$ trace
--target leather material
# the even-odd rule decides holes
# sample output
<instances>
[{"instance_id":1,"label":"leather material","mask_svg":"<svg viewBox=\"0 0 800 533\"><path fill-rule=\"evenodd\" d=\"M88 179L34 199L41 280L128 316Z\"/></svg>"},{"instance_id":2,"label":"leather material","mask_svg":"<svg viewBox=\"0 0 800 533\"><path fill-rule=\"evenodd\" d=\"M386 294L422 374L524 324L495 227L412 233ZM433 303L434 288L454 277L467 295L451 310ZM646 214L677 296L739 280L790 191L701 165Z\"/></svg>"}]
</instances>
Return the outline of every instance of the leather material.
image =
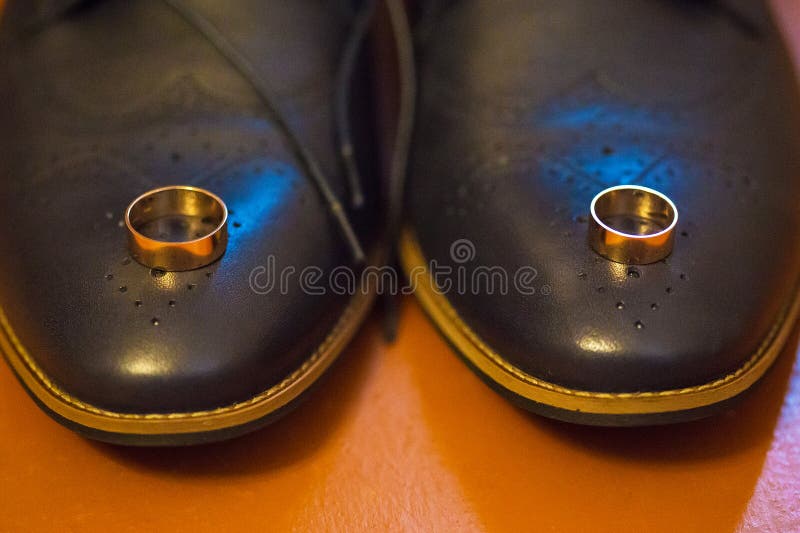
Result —
<instances>
[{"instance_id":1,"label":"leather material","mask_svg":"<svg viewBox=\"0 0 800 533\"><path fill-rule=\"evenodd\" d=\"M0 301L16 333L46 376L67 393L98 408L125 413L166 413L205 410L244 401L278 383L299 366L321 345L350 298L333 294L323 278L317 283L327 294L310 296L300 289L298 275L308 265L325 270L351 263L350 254L318 191L249 84L200 34L164 2L115 0L83 3L39 30L17 35L12 31L26 15L23 0L10 3L3 23L0 80L0 174ZM277 107L322 164L339 199L346 197L345 181L334 143L332 97L335 74L353 14L349 2L188 1L227 36L278 94ZM172 183L205 187L223 198L231 211L229 248L220 262L198 271L157 275L129 259L122 219L127 204L146 190ZM253 268L267 265L271 254L277 268L295 268L286 293L255 294L248 282ZM366 179L368 206L351 215L368 250L377 246L377 182ZM353 106L357 139L372 137L367 98L356 97ZM374 160L368 144L358 143L363 176L374 176ZM364 76L359 75L356 94L363 96Z\"/></svg>"},{"instance_id":2,"label":"leather material","mask_svg":"<svg viewBox=\"0 0 800 533\"><path fill-rule=\"evenodd\" d=\"M763 2L615 1L575 0L503 1L444 2L421 27L420 107L409 180L407 221L427 258L455 270L465 267L468 280L477 266L500 266L508 272L509 294L450 290L446 296L463 320L489 347L522 371L551 383L582 390L608 392L656 391L702 385L737 371L759 348L797 291L800 231L800 128L795 80L780 37ZM664 262L632 268L602 259L586 243L590 200L605 187L635 183L660 190L674 200L680 212L674 253ZM533 296L514 290L513 274L524 265L536 268ZM453 258L450 247L460 239L468 239L475 252Z\"/></svg>"}]
</instances>

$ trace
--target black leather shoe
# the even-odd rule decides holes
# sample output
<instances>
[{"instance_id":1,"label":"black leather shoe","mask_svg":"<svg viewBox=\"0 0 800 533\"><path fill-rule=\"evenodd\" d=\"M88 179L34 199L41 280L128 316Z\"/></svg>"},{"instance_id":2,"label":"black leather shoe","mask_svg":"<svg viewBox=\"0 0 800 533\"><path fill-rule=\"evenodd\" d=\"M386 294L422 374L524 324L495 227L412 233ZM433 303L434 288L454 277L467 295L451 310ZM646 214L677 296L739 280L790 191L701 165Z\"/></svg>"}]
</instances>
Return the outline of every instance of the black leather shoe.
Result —
<instances>
[{"instance_id":1,"label":"black leather shoe","mask_svg":"<svg viewBox=\"0 0 800 533\"><path fill-rule=\"evenodd\" d=\"M332 292L327 276L300 278L306 266L326 273L341 265L356 271L365 264L381 263L385 252L369 99L369 76L359 58L370 10L350 2L278 1L123 0L35 2L9 1L0 33L0 142L2 146L0 196L0 346L9 363L36 402L59 422L91 438L135 445L190 444L229 438L262 426L292 406L329 367L365 317L373 295L360 291L344 294ZM223 259L205 268L186 272L153 271L129 257L123 213L130 201L150 189L170 185L197 185L219 195L230 209L229 242ZM285 284L274 275L288 272Z\"/></svg>"},{"instance_id":2,"label":"black leather shoe","mask_svg":"<svg viewBox=\"0 0 800 533\"><path fill-rule=\"evenodd\" d=\"M765 2L751 0L687 1L554 0L501 2L479 0L432 3L421 25L420 110L413 146L401 256L406 269L421 282L416 292L428 313L465 361L496 390L531 411L567 421L603 425L634 425L682 421L715 413L759 380L777 356L798 313L797 285L800 262L800 134L796 86L789 60ZM587 242L590 201L603 189L620 184L644 185L673 199L679 214L673 253L663 261L639 265L614 262L598 255ZM509 288L502 295L503 272ZM459 288L459 271L467 283Z\"/></svg>"}]
</instances>

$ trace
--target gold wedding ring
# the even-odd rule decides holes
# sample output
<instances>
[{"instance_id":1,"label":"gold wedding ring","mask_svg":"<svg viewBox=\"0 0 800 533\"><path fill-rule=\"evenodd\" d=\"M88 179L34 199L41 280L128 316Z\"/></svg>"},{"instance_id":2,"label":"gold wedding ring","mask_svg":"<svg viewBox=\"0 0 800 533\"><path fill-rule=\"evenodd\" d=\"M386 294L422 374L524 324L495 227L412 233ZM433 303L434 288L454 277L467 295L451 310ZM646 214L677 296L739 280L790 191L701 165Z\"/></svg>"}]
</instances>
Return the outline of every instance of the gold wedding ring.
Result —
<instances>
[{"instance_id":1,"label":"gold wedding ring","mask_svg":"<svg viewBox=\"0 0 800 533\"><path fill-rule=\"evenodd\" d=\"M149 191L132 202L125 213L125 221L129 234L129 246L132 257L138 262L148 267L168 271L185 271L200 268L216 261L224 254L228 240L227 226L228 210L223 201L211 192L191 186L170 186Z\"/></svg>"},{"instance_id":2,"label":"gold wedding ring","mask_svg":"<svg viewBox=\"0 0 800 533\"><path fill-rule=\"evenodd\" d=\"M589 222L589 244L599 255L616 262L630 264L647 264L656 262L668 256L672 251L674 239L674 231L678 218L678 212L675 205L668 197L657 191L646 187L631 185L623 185L609 188L599 193L591 202L591 218Z\"/></svg>"}]
</instances>

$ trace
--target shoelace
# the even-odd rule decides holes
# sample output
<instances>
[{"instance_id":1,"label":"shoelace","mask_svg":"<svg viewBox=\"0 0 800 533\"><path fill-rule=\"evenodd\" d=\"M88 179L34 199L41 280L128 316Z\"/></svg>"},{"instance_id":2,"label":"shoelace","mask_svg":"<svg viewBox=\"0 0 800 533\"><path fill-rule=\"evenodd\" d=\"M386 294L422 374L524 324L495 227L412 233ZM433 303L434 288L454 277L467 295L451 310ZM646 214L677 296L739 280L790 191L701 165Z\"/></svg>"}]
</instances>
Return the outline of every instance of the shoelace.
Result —
<instances>
[{"instance_id":1,"label":"shoelace","mask_svg":"<svg viewBox=\"0 0 800 533\"><path fill-rule=\"evenodd\" d=\"M272 92L265 80L260 76L248 58L237 49L216 26L194 9L188 6L181 0L163 0L211 43L220 53L250 84L277 125L282 130L290 145L312 179L327 205L328 209L338 225L343 238L350 249L353 260L358 265L365 263L365 253L344 208L333 191L328 180L310 149L298 138L276 105Z\"/></svg>"},{"instance_id":2,"label":"shoelace","mask_svg":"<svg viewBox=\"0 0 800 533\"><path fill-rule=\"evenodd\" d=\"M366 0L356 15L344 49L337 74L334 109L336 126L337 141L339 145L339 152L347 178L350 195L350 204L352 208L358 209L362 207L365 201L360 173L358 169L352 135L350 120L350 91L354 72L360 51L370 26L376 7L376 0Z\"/></svg>"},{"instance_id":3,"label":"shoelace","mask_svg":"<svg viewBox=\"0 0 800 533\"><path fill-rule=\"evenodd\" d=\"M319 165L311 152L298 138L273 102L275 101L269 88L246 57L238 51L214 25L180 0L163 0L209 40L226 59L254 88L267 109L290 142L296 154L303 163L321 193L337 223L356 264L362 264L366 261L363 248L342 205L335 195ZM400 85L398 117L388 179L386 222L386 237L391 247L398 240L402 212L405 179L415 110L416 86L413 39L402 0L385 0L396 48ZM363 205L364 199L349 120L349 96L356 63L376 9L377 0L366 0L356 14L351 31L345 45L337 75L334 108L339 151L348 183L351 207L358 209ZM385 336L390 340L395 339L398 322L396 295L385 295ZM394 255L391 251L387 263L394 264Z\"/></svg>"},{"instance_id":4,"label":"shoelace","mask_svg":"<svg viewBox=\"0 0 800 533\"><path fill-rule=\"evenodd\" d=\"M298 138L276 106L271 90L250 62L213 24L181 0L163 0L202 34L251 85L289 141L293 149L314 181L335 220L356 264L363 264L365 260L364 249L345 210L333 191L328 180L310 149ZM409 147L413 120L416 82L415 77L412 39L405 8L400 0L385 0L395 41L400 77L400 106L389 176L387 220L387 237L392 245L398 236ZM364 198L352 137L349 116L349 96L356 63L376 9L376 0L366 0L357 13L344 49L337 74L334 110L339 149L349 188L351 207L358 209L364 204Z\"/></svg>"}]
</instances>

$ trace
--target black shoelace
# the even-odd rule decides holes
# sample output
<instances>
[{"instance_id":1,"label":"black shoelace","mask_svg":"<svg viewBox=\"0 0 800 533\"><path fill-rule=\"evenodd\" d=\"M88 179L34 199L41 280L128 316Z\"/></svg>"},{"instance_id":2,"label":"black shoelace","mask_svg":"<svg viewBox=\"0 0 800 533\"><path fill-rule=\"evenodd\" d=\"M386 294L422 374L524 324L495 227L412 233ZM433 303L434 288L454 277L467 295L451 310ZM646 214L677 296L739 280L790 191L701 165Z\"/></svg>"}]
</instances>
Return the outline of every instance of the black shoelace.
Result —
<instances>
[{"instance_id":1,"label":"black shoelace","mask_svg":"<svg viewBox=\"0 0 800 533\"><path fill-rule=\"evenodd\" d=\"M350 206L356 210L362 207L365 200L362 188L362 183L353 144L349 110L351 85L355 68L361 48L368 32L376 7L376 0L366 0L361 8L356 14L342 56L337 74L334 107L337 140L339 147L339 152L346 174L350 195Z\"/></svg>"},{"instance_id":2,"label":"black shoelace","mask_svg":"<svg viewBox=\"0 0 800 533\"><path fill-rule=\"evenodd\" d=\"M287 137L296 155L303 164L317 187L335 220L356 264L360 265L365 262L364 250L341 203L337 198L311 151L295 134L276 106L270 89L247 58L207 19L180 0L164 0L190 24L203 34L237 71L247 80L257 93L270 114ZM399 235L407 162L415 109L416 86L413 43L404 5L401 0L385 0L396 48L400 85L398 118L389 172L386 217L386 238L392 247ZM349 113L351 85L356 63L377 6L376 0L366 0L356 14L344 49L337 75L334 107L337 141L349 188L351 208L358 209L364 204L364 197L353 144ZM385 334L388 339L395 339L398 319L396 298L392 295L385 295ZM394 255L390 253L388 263L394 263Z\"/></svg>"},{"instance_id":3,"label":"black shoelace","mask_svg":"<svg viewBox=\"0 0 800 533\"><path fill-rule=\"evenodd\" d=\"M365 262L364 251L344 208L332 189L316 158L308 147L299 139L274 103L276 100L267 82L261 77L247 57L242 54L211 22L194 9L188 6L181 0L163 0L204 36L237 71L248 81L277 125L283 132L296 156L312 179L327 205L328 209L338 225L343 238L350 249L353 260L357 265Z\"/></svg>"},{"instance_id":4,"label":"black shoelace","mask_svg":"<svg viewBox=\"0 0 800 533\"><path fill-rule=\"evenodd\" d=\"M359 265L365 263L365 252L344 207L337 197L313 153L296 135L276 105L272 90L247 58L208 20L181 0L163 0L204 36L220 53L251 85L278 126L284 133L297 157L316 185L350 250L354 262ZM389 179L387 219L387 235L392 244L397 235L401 210L403 187L413 111L413 49L405 9L399 0L385 0L395 38L401 74L401 107ZM366 0L356 14L342 56L337 74L334 111L339 152L346 175L352 208L357 209L363 205L364 197L352 137L349 115L351 84L357 61L376 9L376 0Z\"/></svg>"}]
</instances>

